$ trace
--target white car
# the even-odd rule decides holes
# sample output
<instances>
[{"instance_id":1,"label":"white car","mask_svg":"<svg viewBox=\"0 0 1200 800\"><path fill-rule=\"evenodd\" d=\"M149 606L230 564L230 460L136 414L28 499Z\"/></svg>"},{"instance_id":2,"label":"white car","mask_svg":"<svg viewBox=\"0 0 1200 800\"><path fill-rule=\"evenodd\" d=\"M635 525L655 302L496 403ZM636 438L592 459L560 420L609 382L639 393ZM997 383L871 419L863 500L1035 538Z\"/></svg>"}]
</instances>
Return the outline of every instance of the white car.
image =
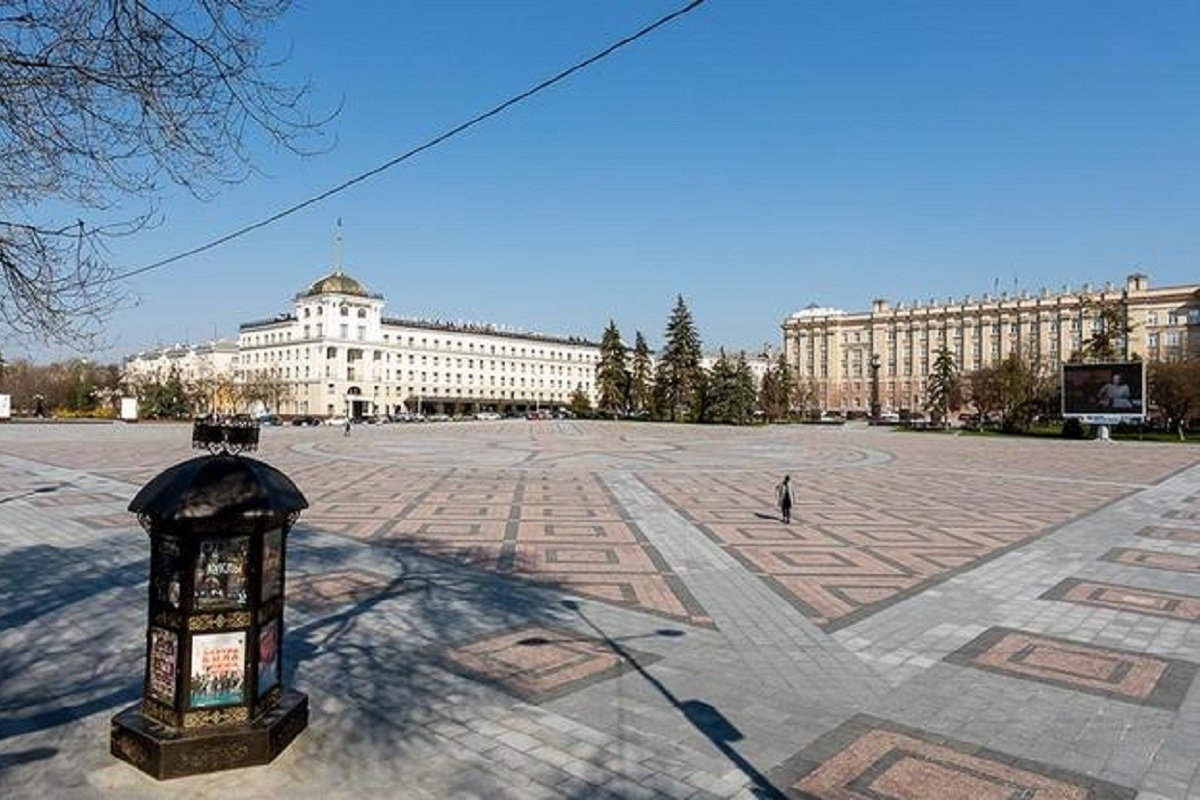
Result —
<instances>
[{"instance_id":1,"label":"white car","mask_svg":"<svg viewBox=\"0 0 1200 800\"><path fill-rule=\"evenodd\" d=\"M331 426L344 426L348 419L344 416L333 416L325 419L325 424Z\"/></svg>"},{"instance_id":2,"label":"white car","mask_svg":"<svg viewBox=\"0 0 1200 800\"><path fill-rule=\"evenodd\" d=\"M479 412L475 414L475 420L486 421L493 421L501 419L501 414L494 412Z\"/></svg>"}]
</instances>

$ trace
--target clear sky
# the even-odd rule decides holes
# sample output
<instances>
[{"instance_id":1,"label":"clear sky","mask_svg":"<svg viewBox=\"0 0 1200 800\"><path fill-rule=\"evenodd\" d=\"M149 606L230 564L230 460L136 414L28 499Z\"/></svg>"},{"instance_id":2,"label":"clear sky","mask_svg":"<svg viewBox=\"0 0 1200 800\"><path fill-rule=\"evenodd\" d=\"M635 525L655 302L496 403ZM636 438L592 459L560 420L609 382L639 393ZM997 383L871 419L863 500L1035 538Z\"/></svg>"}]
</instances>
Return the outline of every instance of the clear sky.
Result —
<instances>
[{"instance_id":1,"label":"clear sky","mask_svg":"<svg viewBox=\"0 0 1200 800\"><path fill-rule=\"evenodd\" d=\"M344 270L387 298L386 314L499 324L596 340L611 317L629 342L638 330L657 348L676 294L684 295L706 348L751 349L779 342L781 320L810 303L863 311L874 297L910 301L1004 290L1120 283L1129 272L1145 271L1155 286L1200 281L1200 6L1195 0L709 0L690 14L515 108L346 192L224 246L129 281L139 303L110 319L108 350L92 355L113 360L154 345L236 336L238 324L289 310L292 296L334 266L336 221L342 222ZM685 4L683 0L383 0L351 3L302 0L270 35L274 50L291 52L286 74L314 83L313 111L342 108L329 127L331 150L311 158L260 150L262 173L203 204L178 193L165 198L161 226L114 246L117 269L134 269L252 222L389 160ZM68 350L35 353L41 359L72 356Z\"/></svg>"}]
</instances>

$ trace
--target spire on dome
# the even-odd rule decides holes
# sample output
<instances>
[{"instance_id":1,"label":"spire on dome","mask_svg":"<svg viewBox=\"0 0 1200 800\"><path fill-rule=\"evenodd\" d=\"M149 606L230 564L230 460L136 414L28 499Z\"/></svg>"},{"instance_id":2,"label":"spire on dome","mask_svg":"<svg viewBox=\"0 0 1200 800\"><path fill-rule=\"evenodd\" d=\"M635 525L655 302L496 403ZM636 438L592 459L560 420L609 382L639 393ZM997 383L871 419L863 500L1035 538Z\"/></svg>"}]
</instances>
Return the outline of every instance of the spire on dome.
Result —
<instances>
[{"instance_id":1,"label":"spire on dome","mask_svg":"<svg viewBox=\"0 0 1200 800\"><path fill-rule=\"evenodd\" d=\"M335 269L333 274L339 276L343 275L342 261L343 251L342 218L338 217L337 222L335 240Z\"/></svg>"}]
</instances>

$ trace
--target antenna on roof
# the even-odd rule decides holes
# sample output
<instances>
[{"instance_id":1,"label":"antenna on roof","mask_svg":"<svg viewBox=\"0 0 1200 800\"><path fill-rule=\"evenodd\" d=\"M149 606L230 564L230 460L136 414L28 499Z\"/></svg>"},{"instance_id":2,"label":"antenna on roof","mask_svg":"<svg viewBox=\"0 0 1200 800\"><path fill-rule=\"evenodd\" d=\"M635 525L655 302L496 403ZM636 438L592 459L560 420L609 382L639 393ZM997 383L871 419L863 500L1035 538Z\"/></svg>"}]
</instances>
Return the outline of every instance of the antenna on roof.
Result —
<instances>
[{"instance_id":1,"label":"antenna on roof","mask_svg":"<svg viewBox=\"0 0 1200 800\"><path fill-rule=\"evenodd\" d=\"M335 239L335 274L342 275L343 240L342 231L342 219L338 216Z\"/></svg>"}]
</instances>

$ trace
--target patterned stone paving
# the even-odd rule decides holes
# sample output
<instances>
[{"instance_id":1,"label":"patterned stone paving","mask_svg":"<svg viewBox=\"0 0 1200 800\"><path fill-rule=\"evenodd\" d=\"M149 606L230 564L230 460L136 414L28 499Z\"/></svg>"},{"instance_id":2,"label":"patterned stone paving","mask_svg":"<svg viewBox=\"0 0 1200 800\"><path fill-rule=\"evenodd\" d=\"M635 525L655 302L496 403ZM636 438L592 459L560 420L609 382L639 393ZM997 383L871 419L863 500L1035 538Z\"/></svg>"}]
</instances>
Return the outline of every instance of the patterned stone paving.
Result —
<instances>
[{"instance_id":1,"label":"patterned stone paving","mask_svg":"<svg viewBox=\"0 0 1200 800\"><path fill-rule=\"evenodd\" d=\"M370 598L379 597L381 593L393 587L393 579L381 574L360 569L334 571L315 575L289 570L286 593L288 603L301 610L311 612L349 603L356 603Z\"/></svg>"},{"instance_id":2,"label":"patterned stone paving","mask_svg":"<svg viewBox=\"0 0 1200 800\"><path fill-rule=\"evenodd\" d=\"M304 526L360 540L391 544L565 587L584 595L704 626L712 621L604 487L604 469L633 468L646 485L826 631L839 629L1052 530L1081 513L1118 498L1189 463L1191 455L1179 449L1128 448L1119 466L1096 460L1082 448L1067 449L1041 443L919 437L918 445L889 452L811 436L786 459L772 432L714 428L685 430L681 440L662 436L654 426L533 425L525 438L511 436L512 426L451 425L362 427L349 438L327 428L264 428L260 456L286 472L305 492L311 505L302 518ZM10 443L6 450L70 468L88 465L90 456L75 441L86 436L104 440L105 456L100 473L132 482L148 480L161 468L193 453L185 447L147 450L139 441L156 435L153 425L47 427L50 441ZM775 518L771 489L783 470L794 473L797 498L793 525L785 529ZM452 454L481 438L467 466L455 466ZM1036 482L1050 480L1054 490L1026 491ZM760 471L766 462L774 462L778 471ZM988 469L978 466L985 452Z\"/></svg>"},{"instance_id":3,"label":"patterned stone paving","mask_svg":"<svg viewBox=\"0 0 1200 800\"><path fill-rule=\"evenodd\" d=\"M1200 622L1200 597L1164 591L1073 578L1065 579L1042 595L1042 599L1059 600L1085 605L1112 609L1191 622Z\"/></svg>"},{"instance_id":4,"label":"patterned stone paving","mask_svg":"<svg viewBox=\"0 0 1200 800\"><path fill-rule=\"evenodd\" d=\"M1200 529L1178 528L1155 526L1146 526L1137 531L1137 535L1148 538L1179 541L1200 544Z\"/></svg>"},{"instance_id":5,"label":"patterned stone paving","mask_svg":"<svg viewBox=\"0 0 1200 800\"><path fill-rule=\"evenodd\" d=\"M658 660L654 655L632 651L626 647L615 648L604 641L568 630L543 626L527 626L483 637L447 650L441 658L452 668L498 687L527 702L541 704L562 697L598 682L614 678L634 667L628 660L633 657L642 668Z\"/></svg>"},{"instance_id":6,"label":"patterned stone paving","mask_svg":"<svg viewBox=\"0 0 1200 800\"><path fill-rule=\"evenodd\" d=\"M994 626L946 657L947 662L997 673L1018 679L1036 681L1064 688L1158 708L1175 709L1183 702L1198 669L1197 665L1186 661L1097 646L1090 644Z\"/></svg>"},{"instance_id":7,"label":"patterned stone paving","mask_svg":"<svg viewBox=\"0 0 1200 800\"><path fill-rule=\"evenodd\" d=\"M808 800L1007 800L1133 800L1137 793L1132 789L944 737L865 715L858 715L810 745L771 775L790 797Z\"/></svg>"},{"instance_id":8,"label":"patterned stone paving","mask_svg":"<svg viewBox=\"0 0 1200 800\"><path fill-rule=\"evenodd\" d=\"M768 498L776 476L759 473L732 478L726 475L646 473L640 476L655 492L825 629L835 630L882 609L948 577L1051 531L1091 505L1121 497L1129 487L1108 483L1066 482L1051 491L1024 497L1018 511L1010 501L1014 481L977 474L925 475L918 482L889 466L858 469L850 480L841 473L802 473L793 476L797 494L791 526L781 525Z\"/></svg>"},{"instance_id":9,"label":"patterned stone paving","mask_svg":"<svg viewBox=\"0 0 1200 800\"><path fill-rule=\"evenodd\" d=\"M1144 550L1135 548L1112 548L1101 556L1102 560L1120 564L1169 571L1200 574L1200 557L1174 553Z\"/></svg>"},{"instance_id":10,"label":"patterned stone paving","mask_svg":"<svg viewBox=\"0 0 1200 800\"><path fill-rule=\"evenodd\" d=\"M886 800L1118 798L1181 799L1200 791L1200 721L1195 714L1198 602L1188 583L1200 567L1196 555L1129 548L1138 536L1181 551L1197 543L1200 491L1154 493L1159 483L1200 460L1196 448L975 438L799 427L762 429L524 421L512 423L361 427L350 438L333 429L266 429L258 456L287 473L310 499L289 551L288 600L297 613L303 680L325 704L314 733L297 741L297 755L261 772L187 786L201 800L236 794L303 797L386 796L400 774L413 797L795 797ZM39 796L165 796L88 756L88 788L79 789L79 767L58 753L78 718L105 729L105 712L129 698L109 682L87 700L44 713L28 699L62 678L53 665L112 644L75 641L85 629L67 610L144 593L144 535L123 509L134 489L165 467L192 456L183 425L1 427L0 453L31 460L1 464L0 598L8 602L0 644L21 662L0 676L0 795L19 797L48 776L59 782ZM92 677L138 671L135 645L75 671ZM781 524L773 507L773 485L787 472L798 490L793 525ZM143 620L127 606L105 620L141 637ZM22 575L31 568L54 586L23 601ZM58 652L43 653L42 617L57 624ZM1099 557L1109 562L1104 583L1076 573ZM663 617L684 623L662 639L652 632ZM481 683L525 702L503 707L500 692L474 693ZM412 779L427 763L438 774L428 786ZM1139 497L1109 515L1104 506L1142 492ZM623 633L654 652L629 651ZM1121 458L1096 458L1098 447L1111 447ZM403 570L420 564L415 582Z\"/></svg>"}]
</instances>

